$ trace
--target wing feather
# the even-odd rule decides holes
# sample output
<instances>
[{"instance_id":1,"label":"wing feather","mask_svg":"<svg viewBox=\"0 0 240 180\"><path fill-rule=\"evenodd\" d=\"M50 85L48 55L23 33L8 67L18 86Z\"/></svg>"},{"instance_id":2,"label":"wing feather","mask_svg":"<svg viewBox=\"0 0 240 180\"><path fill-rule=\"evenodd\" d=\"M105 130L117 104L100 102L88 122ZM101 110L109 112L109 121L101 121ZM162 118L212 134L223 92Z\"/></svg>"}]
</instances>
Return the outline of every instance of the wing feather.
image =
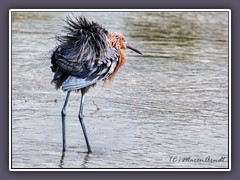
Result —
<instances>
[{"instance_id":1,"label":"wing feather","mask_svg":"<svg viewBox=\"0 0 240 180\"><path fill-rule=\"evenodd\" d=\"M115 48L109 48L109 50L104 57L97 59L96 58L94 62L86 62L81 66L86 68L80 68L69 76L67 80L62 84L62 89L65 91L75 90L90 86L97 83L97 82L101 80L105 80L113 73L116 68L118 64L118 58L119 56ZM65 63L70 63L70 64L65 67L69 68L68 67L74 68L72 67L75 66L78 61L72 61L71 62L66 61ZM61 69L62 68L66 66L64 65L60 65ZM93 63L90 66L89 63Z\"/></svg>"}]
</instances>

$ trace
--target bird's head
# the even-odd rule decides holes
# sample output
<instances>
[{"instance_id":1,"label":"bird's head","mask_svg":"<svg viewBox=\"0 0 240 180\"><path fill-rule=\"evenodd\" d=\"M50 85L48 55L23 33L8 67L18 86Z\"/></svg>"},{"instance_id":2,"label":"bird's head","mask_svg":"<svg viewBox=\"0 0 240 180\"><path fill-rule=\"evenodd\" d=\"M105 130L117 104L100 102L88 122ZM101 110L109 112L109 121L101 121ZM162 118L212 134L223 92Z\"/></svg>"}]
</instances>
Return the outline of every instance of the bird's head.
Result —
<instances>
[{"instance_id":1,"label":"bird's head","mask_svg":"<svg viewBox=\"0 0 240 180\"><path fill-rule=\"evenodd\" d=\"M120 33L116 32L112 32L114 33L110 33L108 37L108 41L109 40L112 47L118 50L123 50L130 49L136 52L137 53L142 55L142 53L138 50L133 47L127 42L126 42L125 38L126 40L125 36Z\"/></svg>"}]
</instances>

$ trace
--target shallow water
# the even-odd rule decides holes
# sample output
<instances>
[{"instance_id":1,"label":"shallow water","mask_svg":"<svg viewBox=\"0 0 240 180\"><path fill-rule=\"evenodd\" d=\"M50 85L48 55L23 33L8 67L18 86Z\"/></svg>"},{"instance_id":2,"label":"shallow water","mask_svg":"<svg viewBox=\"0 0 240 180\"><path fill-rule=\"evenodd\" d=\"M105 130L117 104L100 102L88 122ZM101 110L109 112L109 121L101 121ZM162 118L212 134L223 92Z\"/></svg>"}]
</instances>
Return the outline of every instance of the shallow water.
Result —
<instances>
[{"instance_id":1,"label":"shallow water","mask_svg":"<svg viewBox=\"0 0 240 180\"><path fill-rule=\"evenodd\" d=\"M104 85L100 83L89 91L85 99L84 112L84 119L93 153L88 154L81 128L77 117L78 113L80 94L72 92L67 110L67 152L62 156L61 123L61 111L66 94L60 90L56 91L50 83L53 75L50 69L50 52L56 44L54 34L59 33L64 23L61 19L73 13L63 12L13 12L12 17L12 168L228 168L228 12L75 12L74 15L83 15L92 20L96 20L111 32L118 31L127 36L127 41L142 51L144 55L140 56L131 51L126 51L128 62L120 71L111 85ZM207 156L215 160L225 157L224 162L216 162L206 161ZM206 160L204 162L196 159Z\"/></svg>"}]
</instances>

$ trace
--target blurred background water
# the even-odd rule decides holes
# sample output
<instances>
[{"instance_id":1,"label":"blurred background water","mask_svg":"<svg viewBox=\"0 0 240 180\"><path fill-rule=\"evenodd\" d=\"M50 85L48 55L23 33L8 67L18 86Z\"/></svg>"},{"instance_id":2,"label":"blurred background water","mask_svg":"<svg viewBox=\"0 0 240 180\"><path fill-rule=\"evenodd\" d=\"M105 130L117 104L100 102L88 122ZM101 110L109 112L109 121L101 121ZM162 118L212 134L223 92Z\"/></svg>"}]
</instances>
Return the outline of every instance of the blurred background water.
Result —
<instances>
[{"instance_id":1,"label":"blurred background water","mask_svg":"<svg viewBox=\"0 0 240 180\"><path fill-rule=\"evenodd\" d=\"M228 168L228 52L228 12L12 12L12 134L12 168ZM50 61L51 51L56 44L53 34L59 34L65 24L63 20L68 15L79 15L100 23L110 32L120 32L126 36L127 41L143 52L143 57L129 50L126 51L128 62L120 71L111 85L104 85L100 83L89 91L85 99L84 114L84 119L93 153L88 154L78 117L80 94L75 93L71 94L66 117L67 148L66 153L62 156L61 111L66 94L60 90L56 91L50 83L53 75L50 69ZM215 160L226 156L224 162L186 162L180 160L176 162L172 159L190 157L194 159L204 159L208 156Z\"/></svg>"}]
</instances>

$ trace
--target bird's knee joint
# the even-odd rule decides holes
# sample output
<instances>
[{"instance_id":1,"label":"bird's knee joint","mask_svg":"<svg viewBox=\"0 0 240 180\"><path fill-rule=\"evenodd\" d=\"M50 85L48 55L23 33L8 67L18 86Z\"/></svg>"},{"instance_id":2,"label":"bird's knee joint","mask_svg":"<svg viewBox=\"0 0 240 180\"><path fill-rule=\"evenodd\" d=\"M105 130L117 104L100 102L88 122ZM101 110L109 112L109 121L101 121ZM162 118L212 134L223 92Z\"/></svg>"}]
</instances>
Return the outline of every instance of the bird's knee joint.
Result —
<instances>
[{"instance_id":1,"label":"bird's knee joint","mask_svg":"<svg viewBox=\"0 0 240 180\"><path fill-rule=\"evenodd\" d=\"M83 119L83 115L81 114L79 114L78 117L81 121Z\"/></svg>"},{"instance_id":2,"label":"bird's knee joint","mask_svg":"<svg viewBox=\"0 0 240 180\"><path fill-rule=\"evenodd\" d=\"M62 116L66 116L66 111L64 110L62 110L61 113Z\"/></svg>"}]
</instances>

